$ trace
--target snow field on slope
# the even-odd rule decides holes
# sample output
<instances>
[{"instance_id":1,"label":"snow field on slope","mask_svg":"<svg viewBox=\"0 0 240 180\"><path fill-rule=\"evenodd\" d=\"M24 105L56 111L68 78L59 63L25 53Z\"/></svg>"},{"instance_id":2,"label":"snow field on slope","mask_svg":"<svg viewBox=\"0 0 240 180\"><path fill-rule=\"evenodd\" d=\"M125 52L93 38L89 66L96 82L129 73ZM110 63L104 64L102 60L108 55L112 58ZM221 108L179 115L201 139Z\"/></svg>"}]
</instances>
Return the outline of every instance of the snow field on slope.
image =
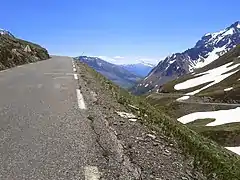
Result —
<instances>
[{"instance_id":1,"label":"snow field on slope","mask_svg":"<svg viewBox=\"0 0 240 180\"><path fill-rule=\"evenodd\" d=\"M188 95L193 95L198 93L203 90L208 88L220 82L238 71L239 71L239 69L233 72L226 73L238 67L240 64L237 64L233 65L233 62L231 62L211 70L201 73L194 75L196 76L200 75L202 76L191 79L185 81L181 83L175 85L174 88L176 90L182 90L194 87L201 85L205 83L209 83L209 84L199 89L192 92L185 94Z\"/></svg>"},{"instance_id":2,"label":"snow field on slope","mask_svg":"<svg viewBox=\"0 0 240 180\"><path fill-rule=\"evenodd\" d=\"M230 123L236 122L240 122L240 107L238 107L234 109L224 110L213 111L203 112L197 112L186 115L179 118L178 117L178 121L184 124L186 124L199 119L204 119L211 118L209 119L214 119L216 120L212 122L207 124L206 126L216 126L225 124Z\"/></svg>"},{"instance_id":3,"label":"snow field on slope","mask_svg":"<svg viewBox=\"0 0 240 180\"><path fill-rule=\"evenodd\" d=\"M194 68L200 68L205 66L209 64L220 57L219 56L217 53L221 52L225 50L226 50L226 46L222 46L224 47L218 48L212 49L214 50L208 53L208 57L203 60L205 61L200 61L196 64Z\"/></svg>"},{"instance_id":4,"label":"snow field on slope","mask_svg":"<svg viewBox=\"0 0 240 180\"><path fill-rule=\"evenodd\" d=\"M203 112L197 112L186 115L178 119L181 123L186 124L193 121L200 119L204 119L209 118L214 119L216 120L212 122L207 124L206 126L216 126L225 124L230 123L236 122L240 122L240 107L238 107L234 109L224 110L215 111ZM238 147L224 147L227 149L239 155L240 155L240 146L236 146Z\"/></svg>"},{"instance_id":5,"label":"snow field on slope","mask_svg":"<svg viewBox=\"0 0 240 180\"><path fill-rule=\"evenodd\" d=\"M227 149L239 155L240 155L240 146L236 147L224 147Z\"/></svg>"},{"instance_id":6,"label":"snow field on slope","mask_svg":"<svg viewBox=\"0 0 240 180\"><path fill-rule=\"evenodd\" d=\"M175 101L179 101L180 102L186 100L190 98L190 96L184 96L179 98Z\"/></svg>"},{"instance_id":7,"label":"snow field on slope","mask_svg":"<svg viewBox=\"0 0 240 180\"><path fill-rule=\"evenodd\" d=\"M225 92L230 91L234 88L232 87L224 89Z\"/></svg>"}]
</instances>

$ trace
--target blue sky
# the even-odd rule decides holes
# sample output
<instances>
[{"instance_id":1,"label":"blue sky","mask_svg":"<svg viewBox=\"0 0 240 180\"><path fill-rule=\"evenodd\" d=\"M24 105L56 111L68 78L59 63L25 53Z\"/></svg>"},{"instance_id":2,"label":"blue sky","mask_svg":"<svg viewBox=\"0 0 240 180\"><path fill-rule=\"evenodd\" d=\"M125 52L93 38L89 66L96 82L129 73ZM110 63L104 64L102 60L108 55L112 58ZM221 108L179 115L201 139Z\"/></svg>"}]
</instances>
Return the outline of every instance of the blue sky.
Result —
<instances>
[{"instance_id":1,"label":"blue sky","mask_svg":"<svg viewBox=\"0 0 240 180\"><path fill-rule=\"evenodd\" d=\"M239 9L240 5L240 0L223 1L215 0L201 0L197 1L189 0L170 0L168 1L158 0L62 0L9 0L1 2L1 15L2 15L0 28L6 29L12 32L17 37L38 43L47 48L51 54L75 56L80 55L85 51L85 55L100 56L104 56L116 63L131 63L142 59L147 61L156 62L168 55L175 52L180 52L194 45L197 40L205 33L217 31L226 27L240 19ZM112 57L119 57L114 59Z\"/></svg>"}]
</instances>

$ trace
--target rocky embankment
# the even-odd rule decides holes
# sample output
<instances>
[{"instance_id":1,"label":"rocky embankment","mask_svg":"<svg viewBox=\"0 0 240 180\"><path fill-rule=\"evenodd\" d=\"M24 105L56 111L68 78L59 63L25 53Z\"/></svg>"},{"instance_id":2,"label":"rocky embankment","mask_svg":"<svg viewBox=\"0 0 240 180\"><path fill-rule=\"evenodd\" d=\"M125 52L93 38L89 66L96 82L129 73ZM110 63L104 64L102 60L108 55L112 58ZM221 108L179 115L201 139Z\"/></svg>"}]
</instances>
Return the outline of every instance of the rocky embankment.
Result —
<instances>
[{"instance_id":1,"label":"rocky embankment","mask_svg":"<svg viewBox=\"0 0 240 180\"><path fill-rule=\"evenodd\" d=\"M15 66L24 64L38 61L48 59L49 57L47 50L36 44L19 39L16 38L12 35L8 33L0 33L0 70L2 70L13 67Z\"/></svg>"}]
</instances>

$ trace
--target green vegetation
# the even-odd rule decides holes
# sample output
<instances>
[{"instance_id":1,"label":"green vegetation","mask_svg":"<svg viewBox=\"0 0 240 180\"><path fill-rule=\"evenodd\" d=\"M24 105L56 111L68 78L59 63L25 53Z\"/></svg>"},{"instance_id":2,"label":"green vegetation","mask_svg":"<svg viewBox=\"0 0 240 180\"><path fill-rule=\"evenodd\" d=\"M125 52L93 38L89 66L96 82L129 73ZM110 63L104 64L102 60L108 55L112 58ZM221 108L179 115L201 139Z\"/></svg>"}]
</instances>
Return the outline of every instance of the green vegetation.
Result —
<instances>
[{"instance_id":1,"label":"green vegetation","mask_svg":"<svg viewBox=\"0 0 240 180\"><path fill-rule=\"evenodd\" d=\"M196 120L192 122L187 124L188 127L197 132L201 134L206 137L215 141L221 145L225 147L231 147L238 146L240 142L240 123L232 123L216 126L204 126L207 124L215 120L213 119L199 119L201 120Z\"/></svg>"},{"instance_id":2,"label":"green vegetation","mask_svg":"<svg viewBox=\"0 0 240 180\"><path fill-rule=\"evenodd\" d=\"M49 57L47 50L38 45L22 40L6 35L0 35L0 70L2 70L27 63L35 62L41 60L48 59ZM24 51L24 50L28 45L30 49L29 53Z\"/></svg>"},{"instance_id":3,"label":"green vegetation","mask_svg":"<svg viewBox=\"0 0 240 180\"><path fill-rule=\"evenodd\" d=\"M196 132L192 130L166 115L161 109L157 109L148 103L144 97L137 97L132 95L128 92L120 88L115 85L98 73L85 65L87 69L94 77L98 79L105 91L109 92L117 101L123 105L133 113L138 115L142 120L141 122L146 125L160 134L163 133L169 137L175 139L184 153L192 155L194 157L194 161L195 167L201 166L208 179L213 179L226 180L235 180L239 179L240 175L240 158L234 154L228 151L224 148L220 146L216 143L200 135ZM128 106L130 104L136 106L140 109L137 110Z\"/></svg>"}]
</instances>

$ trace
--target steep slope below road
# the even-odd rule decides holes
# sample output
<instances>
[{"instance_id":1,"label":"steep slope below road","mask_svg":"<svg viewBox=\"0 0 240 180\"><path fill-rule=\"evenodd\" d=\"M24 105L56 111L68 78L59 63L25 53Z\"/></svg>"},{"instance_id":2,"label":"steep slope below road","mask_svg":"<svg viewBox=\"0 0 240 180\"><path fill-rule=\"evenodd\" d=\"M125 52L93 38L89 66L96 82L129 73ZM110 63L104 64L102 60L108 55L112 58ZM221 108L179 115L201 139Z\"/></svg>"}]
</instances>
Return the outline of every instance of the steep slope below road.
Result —
<instances>
[{"instance_id":1,"label":"steep slope below road","mask_svg":"<svg viewBox=\"0 0 240 180\"><path fill-rule=\"evenodd\" d=\"M144 98L132 96L124 90L116 86L97 72L90 68L84 63L78 62L79 82L83 95L87 102L89 110L92 114L91 120L95 123L99 123L100 118L98 117L100 113L106 118L101 121L109 126L109 129L113 131L119 142L121 142L123 148L122 151L126 155L133 166L138 167L138 179L207 179L224 180L229 179L234 180L238 180L240 175L240 170L239 157L218 145L210 140L203 137L194 132L185 126L177 122L166 115L161 111L148 104ZM111 150L108 144L102 144L103 152L108 160L111 161L112 157L117 156ZM100 142L102 137L102 133L99 128L97 132ZM131 117L121 112L132 113ZM123 114L122 118L117 114Z\"/></svg>"},{"instance_id":2,"label":"steep slope below road","mask_svg":"<svg viewBox=\"0 0 240 180\"><path fill-rule=\"evenodd\" d=\"M11 34L8 31L0 30L0 70L2 70L16 66L41 60L44 60L49 58L49 54L48 54L47 50L36 44L19 39L16 38Z\"/></svg>"}]
</instances>

